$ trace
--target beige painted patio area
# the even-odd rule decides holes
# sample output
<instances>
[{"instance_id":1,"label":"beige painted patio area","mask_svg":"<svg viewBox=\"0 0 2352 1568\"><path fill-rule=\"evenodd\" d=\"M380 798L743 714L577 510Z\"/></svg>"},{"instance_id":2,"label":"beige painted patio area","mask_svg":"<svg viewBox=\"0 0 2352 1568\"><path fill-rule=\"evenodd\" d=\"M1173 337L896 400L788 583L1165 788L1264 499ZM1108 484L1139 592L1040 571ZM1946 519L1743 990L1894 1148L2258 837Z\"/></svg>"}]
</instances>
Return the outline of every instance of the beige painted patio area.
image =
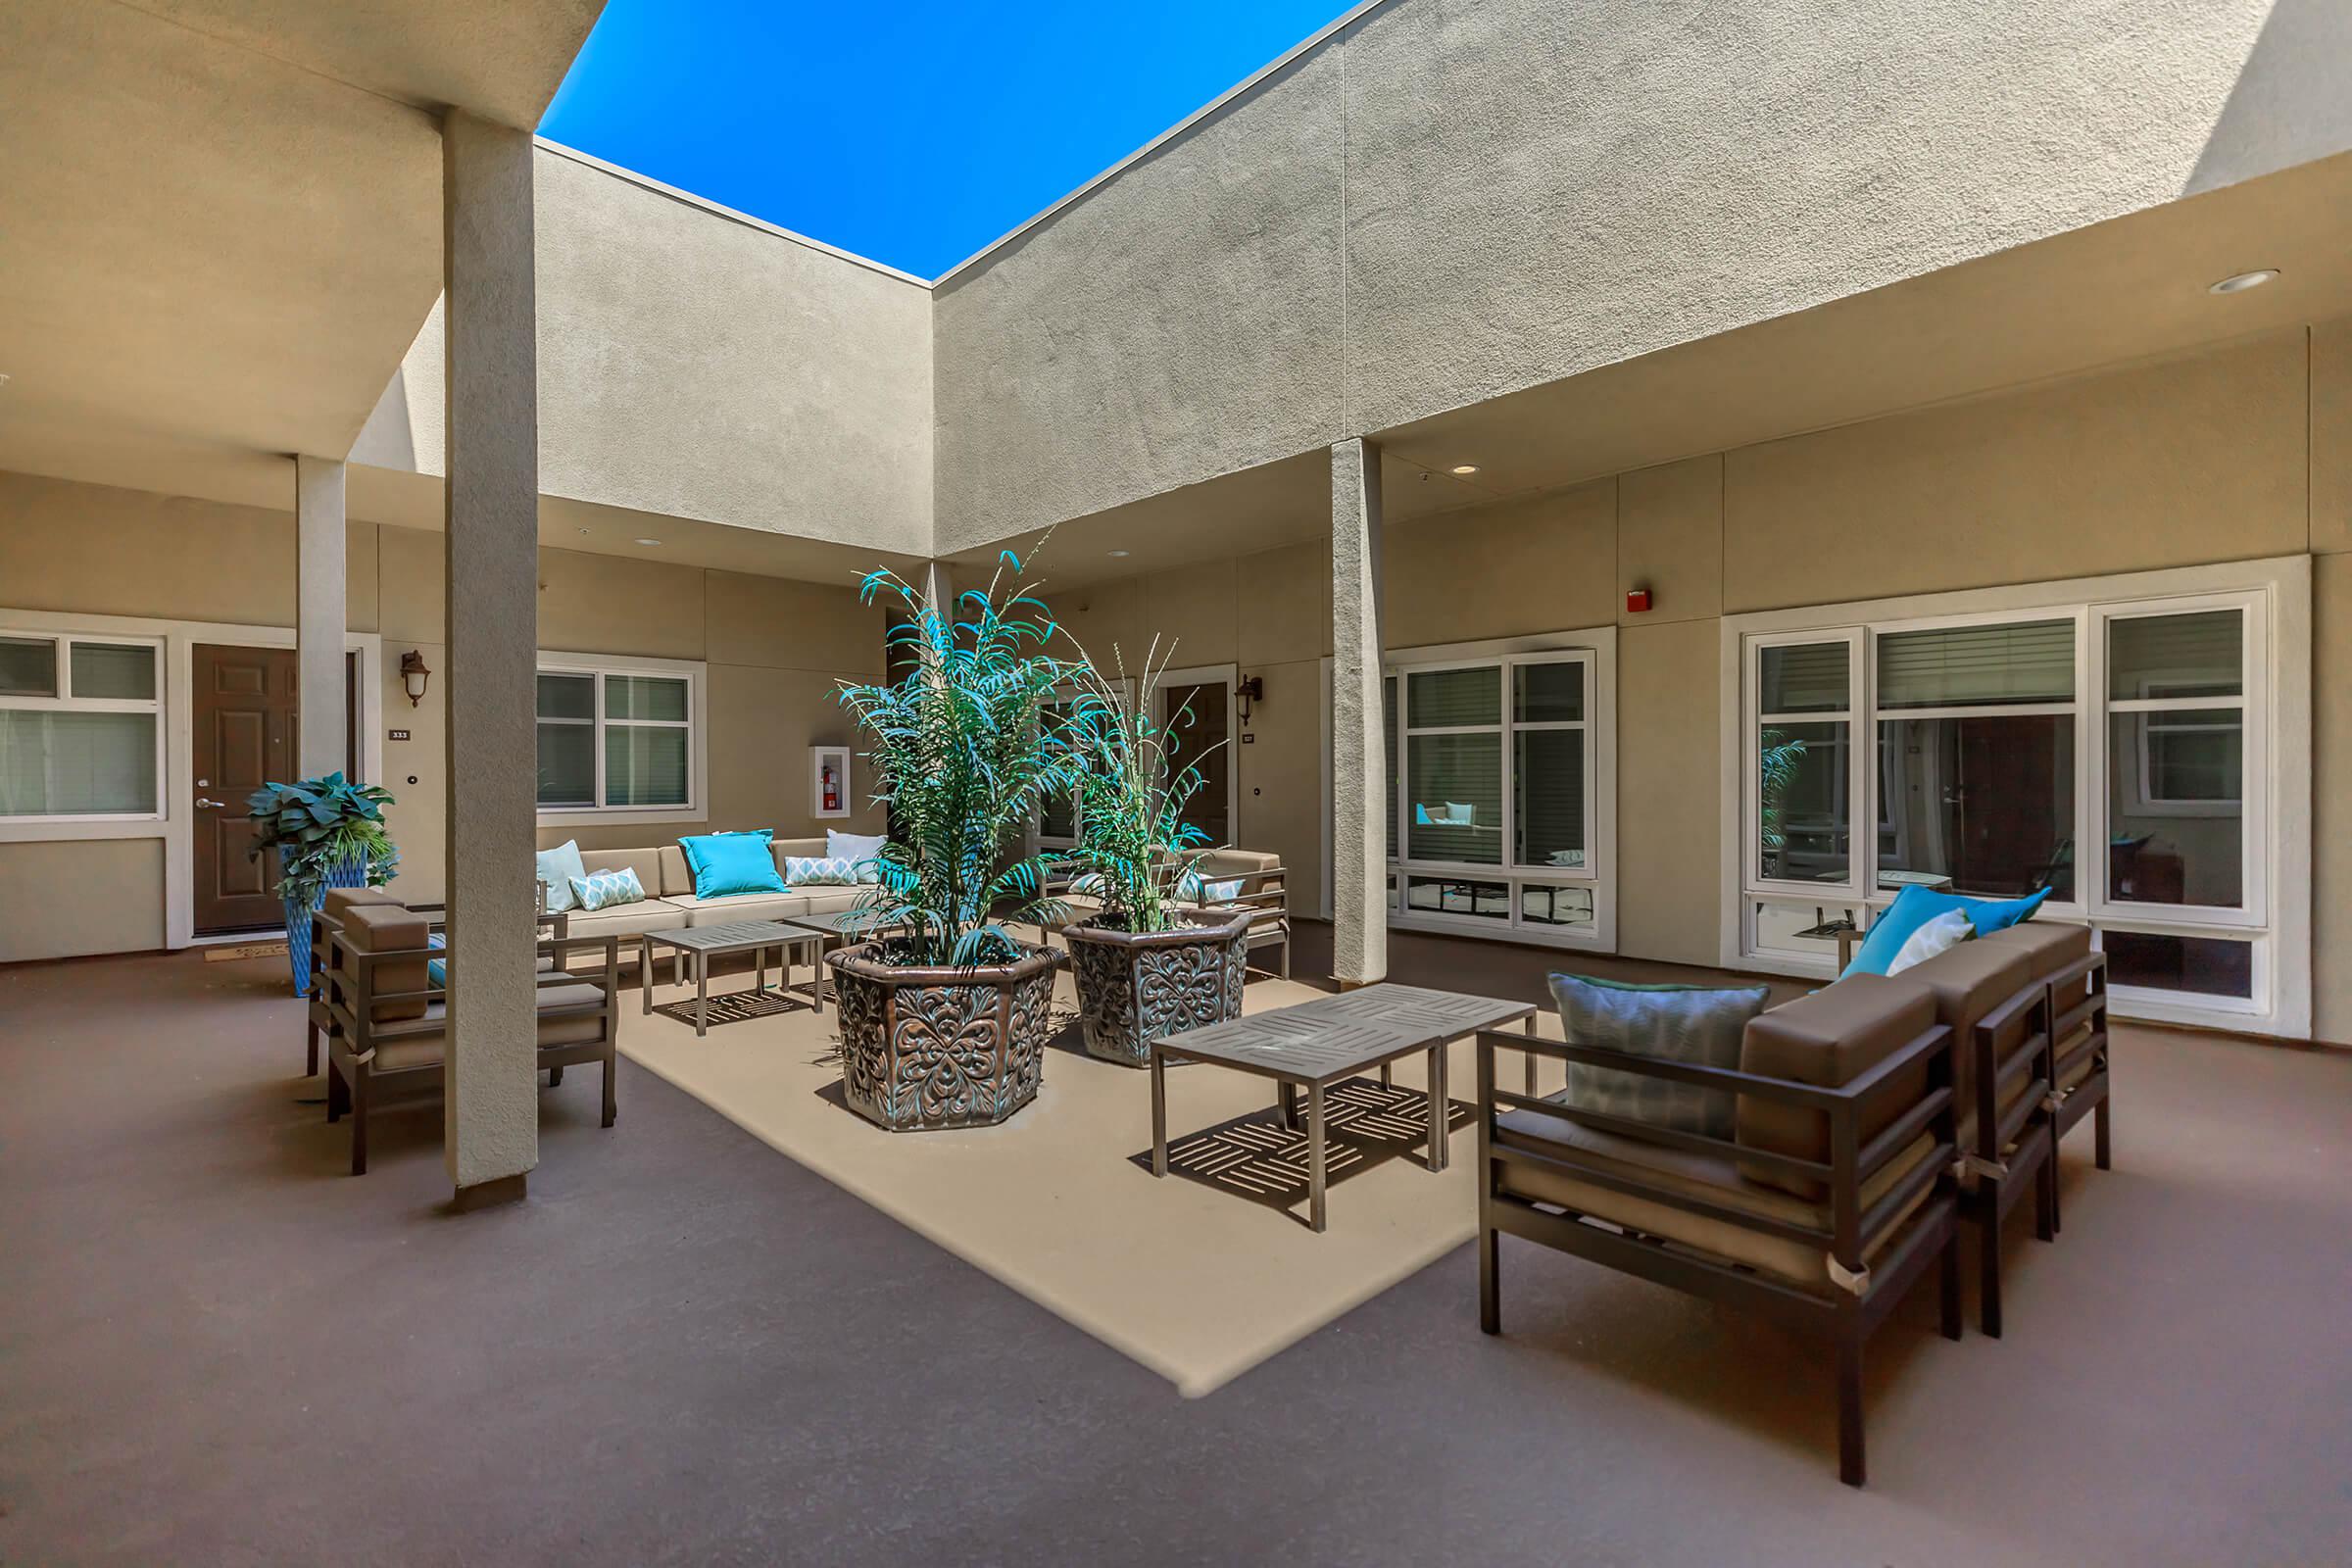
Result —
<instances>
[{"instance_id":1,"label":"beige painted patio area","mask_svg":"<svg viewBox=\"0 0 2352 1568\"><path fill-rule=\"evenodd\" d=\"M1039 1100L998 1128L901 1134L884 1133L839 1102L837 1012L807 1007L712 1024L699 1039L690 1020L693 988L658 984L651 1017L634 991L623 996L622 1052L778 1150L1165 1378L1190 1397L1207 1394L1469 1240L1476 1204L1468 1123L1457 1126L1449 1167L1432 1174L1414 1151L1340 1175L1330 1190L1328 1231L1315 1235L1295 1211L1284 1211L1178 1175L1156 1180L1131 1157L1151 1151L1150 1073L1089 1057L1079 1044L1073 982L1065 969L1055 983L1060 1030L1047 1054ZM1269 1082L1202 1063L1168 1072L1169 1140L1272 1106ZM1259 975L1246 989L1246 1011L1274 1009L1325 994L1306 984ZM1457 1042L1451 1057L1453 1099L1474 1098L1472 1046ZM1394 1069L1397 1085L1426 1086L1425 1058L1415 1054ZM713 977L718 993L750 987L749 972ZM794 972L805 1004L808 969Z\"/></svg>"}]
</instances>

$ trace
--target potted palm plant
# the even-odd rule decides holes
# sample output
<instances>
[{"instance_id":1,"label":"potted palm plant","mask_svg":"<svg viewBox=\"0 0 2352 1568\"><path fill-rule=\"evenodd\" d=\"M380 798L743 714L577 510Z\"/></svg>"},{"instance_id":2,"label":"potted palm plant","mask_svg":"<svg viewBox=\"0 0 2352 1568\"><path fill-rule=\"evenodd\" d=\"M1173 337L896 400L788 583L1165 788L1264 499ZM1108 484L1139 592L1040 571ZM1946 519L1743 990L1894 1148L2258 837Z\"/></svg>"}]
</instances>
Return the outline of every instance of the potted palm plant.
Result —
<instances>
[{"instance_id":1,"label":"potted palm plant","mask_svg":"<svg viewBox=\"0 0 2352 1568\"><path fill-rule=\"evenodd\" d=\"M1082 667L1040 652L1054 629L1042 602L1008 588L1021 564L1008 553L989 587L941 605L886 568L862 579L864 600L893 599L905 612L888 636L893 651L912 659L906 678L892 684L844 684L838 696L868 735L877 799L890 809L891 837L875 865L878 878L844 923L845 935L868 938L829 955L838 999L845 1094L851 1107L894 1132L987 1125L1004 1121L1038 1095L1059 953L1013 938L1007 922L1059 916L1045 889L1045 858L1006 854L1047 795L1071 788L1081 761L1048 714L1054 692Z\"/></svg>"},{"instance_id":2,"label":"potted palm plant","mask_svg":"<svg viewBox=\"0 0 2352 1568\"><path fill-rule=\"evenodd\" d=\"M248 813L255 826L250 856L257 859L273 849L279 856L280 878L277 889L285 910L289 959L297 993L307 993L310 984L312 919L329 887L384 886L397 874L398 854L384 821L382 808L395 803L387 790L347 780L340 771L291 784L267 783L248 798Z\"/></svg>"},{"instance_id":3,"label":"potted palm plant","mask_svg":"<svg viewBox=\"0 0 2352 1568\"><path fill-rule=\"evenodd\" d=\"M1165 726L1153 720L1154 693L1166 664L1153 642L1138 688L1102 675L1090 662L1077 677L1078 699L1068 706L1068 744L1087 760L1077 777L1078 842L1068 860L1084 871L1079 884L1100 899L1099 913L1064 929L1078 993L1084 1042L1090 1054L1126 1065L1148 1066L1150 1040L1241 1015L1251 913L1200 909L1198 865L1208 837L1182 814L1205 781L1200 756L1178 761L1172 742L1175 726L1189 722L1189 709Z\"/></svg>"}]
</instances>

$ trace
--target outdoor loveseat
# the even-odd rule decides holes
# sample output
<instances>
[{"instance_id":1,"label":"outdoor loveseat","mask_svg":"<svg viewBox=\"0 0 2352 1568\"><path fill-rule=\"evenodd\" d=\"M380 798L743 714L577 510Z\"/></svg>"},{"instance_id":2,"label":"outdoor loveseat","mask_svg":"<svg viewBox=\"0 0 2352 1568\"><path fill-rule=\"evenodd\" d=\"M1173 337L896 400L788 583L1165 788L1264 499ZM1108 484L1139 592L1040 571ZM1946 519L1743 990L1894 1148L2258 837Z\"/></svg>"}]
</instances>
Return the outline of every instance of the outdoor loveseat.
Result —
<instances>
[{"instance_id":1,"label":"outdoor loveseat","mask_svg":"<svg viewBox=\"0 0 2352 1568\"><path fill-rule=\"evenodd\" d=\"M1861 1366L1867 1339L1920 1276L1936 1269L1943 1334L1961 1333L1959 1219L1975 1221L1983 1328L1997 1337L2000 1327L2000 1218L2033 1194L2038 1237L2051 1239L2059 1222L2053 1148L2059 1130L2096 1111L2105 1167L2108 1073L2104 963L2082 927L2032 922L1962 944L1894 977L1860 974L1760 1013L1746 1025L1736 1070L1490 1031L1478 1040L1481 1328L1499 1333L1499 1235L1507 1233L1821 1335L1836 1345L1841 1479L1858 1487L1866 1476ZM1497 1087L1495 1050L1539 1054L1736 1096L1735 1133L1728 1139L1676 1131Z\"/></svg>"},{"instance_id":2,"label":"outdoor loveseat","mask_svg":"<svg viewBox=\"0 0 2352 1568\"><path fill-rule=\"evenodd\" d=\"M432 966L460 964L463 954L435 943L437 922L391 901L374 901L345 906L327 938L331 955L318 969L328 1054L327 1121L352 1117L352 1175L367 1173L367 1128L369 1115L392 1104L438 1097L443 1090L447 1046L447 993ZM601 1063L603 1070L602 1126L614 1125L618 1027L616 935L559 938L539 943L536 1003L537 1061L557 1085L566 1065ZM584 979L563 971L563 960L581 949L600 951L605 960L601 975Z\"/></svg>"}]
</instances>

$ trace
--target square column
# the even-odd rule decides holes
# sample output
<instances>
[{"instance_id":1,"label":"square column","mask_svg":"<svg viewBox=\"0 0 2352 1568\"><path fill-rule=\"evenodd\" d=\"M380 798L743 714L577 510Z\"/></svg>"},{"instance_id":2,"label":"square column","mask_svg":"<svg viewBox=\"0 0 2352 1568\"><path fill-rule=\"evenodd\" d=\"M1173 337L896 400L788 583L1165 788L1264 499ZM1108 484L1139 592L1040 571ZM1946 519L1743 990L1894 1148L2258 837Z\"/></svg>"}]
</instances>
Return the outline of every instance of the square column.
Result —
<instances>
[{"instance_id":1,"label":"square column","mask_svg":"<svg viewBox=\"0 0 2352 1568\"><path fill-rule=\"evenodd\" d=\"M536 986L535 975L537 470L533 143L530 133L453 111L444 120L444 251L447 420L446 535L447 896L451 949L445 1104L445 1162L461 1203L518 1197L537 1158Z\"/></svg>"},{"instance_id":2,"label":"square column","mask_svg":"<svg viewBox=\"0 0 2352 1568\"><path fill-rule=\"evenodd\" d=\"M345 662L346 594L345 465L341 461L296 456L298 704L298 772L305 779L344 769L348 763Z\"/></svg>"},{"instance_id":3,"label":"square column","mask_svg":"<svg viewBox=\"0 0 2352 1568\"><path fill-rule=\"evenodd\" d=\"M1382 577L1381 555L1383 517L1379 447L1358 437L1332 446L1333 766L1334 977L1345 987L1372 984L1387 974L1386 755L1383 687Z\"/></svg>"}]
</instances>

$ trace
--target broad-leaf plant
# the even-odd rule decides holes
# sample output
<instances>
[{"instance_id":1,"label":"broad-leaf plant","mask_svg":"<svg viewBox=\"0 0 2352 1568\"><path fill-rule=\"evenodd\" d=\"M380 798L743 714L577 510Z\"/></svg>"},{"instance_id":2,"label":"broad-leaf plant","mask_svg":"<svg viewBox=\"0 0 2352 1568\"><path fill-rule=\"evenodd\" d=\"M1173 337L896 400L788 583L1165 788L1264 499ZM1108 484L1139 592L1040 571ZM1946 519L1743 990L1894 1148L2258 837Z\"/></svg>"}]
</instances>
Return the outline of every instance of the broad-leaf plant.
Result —
<instances>
[{"instance_id":1,"label":"broad-leaf plant","mask_svg":"<svg viewBox=\"0 0 2352 1568\"><path fill-rule=\"evenodd\" d=\"M398 854L384 821L382 808L395 799L382 788L356 783L339 772L289 784L268 783L248 797L249 815L257 826L250 854L257 859L272 848L279 853L281 877L277 893L290 903L315 906L324 891L330 869L356 861L365 862L368 886L385 886L397 872Z\"/></svg>"}]
</instances>

